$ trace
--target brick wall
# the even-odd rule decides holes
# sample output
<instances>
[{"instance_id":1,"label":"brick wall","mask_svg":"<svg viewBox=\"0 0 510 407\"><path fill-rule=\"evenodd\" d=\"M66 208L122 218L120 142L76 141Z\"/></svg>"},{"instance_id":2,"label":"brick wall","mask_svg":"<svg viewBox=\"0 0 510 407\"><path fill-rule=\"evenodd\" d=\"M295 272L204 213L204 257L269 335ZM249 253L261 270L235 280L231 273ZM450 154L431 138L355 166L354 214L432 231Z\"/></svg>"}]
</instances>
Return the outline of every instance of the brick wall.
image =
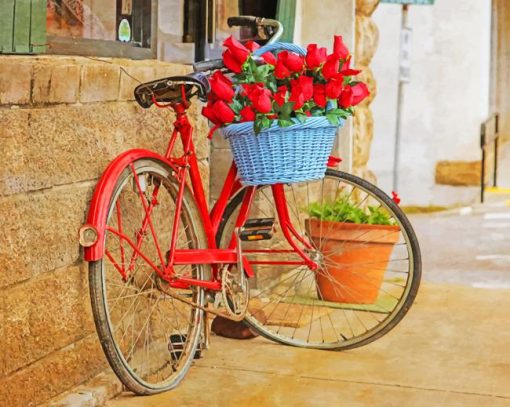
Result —
<instances>
[{"instance_id":1,"label":"brick wall","mask_svg":"<svg viewBox=\"0 0 510 407\"><path fill-rule=\"evenodd\" d=\"M58 57L28 57L0 56L0 225L0 361L0 405L19 406L37 405L91 378L107 367L94 330L88 297L87 266L81 259L81 252L77 240L77 230L84 221L95 183L110 160L126 149L140 147L164 152L172 117L171 112L155 109L143 110L133 102L132 91L137 82L128 76L126 72L142 81L185 73L188 67L152 61L139 61ZM208 179L209 143L205 136L208 125L198 117L199 107L194 107L191 115L198 128L196 142L204 177Z\"/></svg>"}]
</instances>

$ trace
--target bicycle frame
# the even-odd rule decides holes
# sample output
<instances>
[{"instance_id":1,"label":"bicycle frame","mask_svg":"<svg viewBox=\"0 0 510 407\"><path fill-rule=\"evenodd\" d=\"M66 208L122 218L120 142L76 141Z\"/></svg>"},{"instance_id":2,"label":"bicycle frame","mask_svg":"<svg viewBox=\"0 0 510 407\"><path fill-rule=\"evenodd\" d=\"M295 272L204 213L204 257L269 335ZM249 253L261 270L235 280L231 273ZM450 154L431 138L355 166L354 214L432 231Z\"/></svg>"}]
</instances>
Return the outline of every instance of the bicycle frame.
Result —
<instances>
[{"instance_id":1,"label":"bicycle frame","mask_svg":"<svg viewBox=\"0 0 510 407\"><path fill-rule=\"evenodd\" d=\"M260 264L289 265L305 265L314 271L318 266L305 251L314 249L295 229L290 219L283 184L276 184L271 187L282 231L292 250L249 250L248 254L267 253L296 253L300 259L293 261L275 261L257 260L249 261L241 252L234 234L227 248L221 249L217 247L216 238L224 212L230 199L243 188L237 176L237 166L232 162L219 198L210 212L202 183L193 141L193 128L187 117L186 110L189 104L185 101L157 107L170 107L177 115L172 134L165 155L161 156L145 150L132 150L125 153L112 162L103 175L96 188L92 201L87 222L83 227L92 226L96 231L99 239L90 247L85 247L85 260L90 261L98 260L106 255L125 280L139 255L173 288L188 288L193 285L216 291L222 289L217 264L242 264L247 277L253 277L252 265ZM151 219L151 211L157 203L159 187L155 187L151 199L146 202L144 198L141 185L133 165L135 159L147 157L160 159L173 169L178 186L170 249L165 256L157 241ZM117 176L126 168L126 163L131 170L142 201L145 216L135 242L123 233L120 220L118 230L106 225L108 206ZM206 249L176 249L176 242L185 189L190 189L201 216L208 246ZM187 264L212 264L211 280L200 280L175 276L173 266ZM104 238L106 231L115 234L133 249L132 256L126 268L124 248L121 243L121 264L104 248ZM239 214L235 226L236 230L246 222L257 187L247 186L245 190ZM140 251L141 246L148 228L153 235L161 267L155 264ZM177 138L181 139L184 154L180 157L171 157ZM327 166L337 166L340 160L331 156ZM192 188L185 182L189 174ZM117 216L121 216L117 206ZM299 246L298 242L303 246L304 250Z\"/></svg>"}]
</instances>

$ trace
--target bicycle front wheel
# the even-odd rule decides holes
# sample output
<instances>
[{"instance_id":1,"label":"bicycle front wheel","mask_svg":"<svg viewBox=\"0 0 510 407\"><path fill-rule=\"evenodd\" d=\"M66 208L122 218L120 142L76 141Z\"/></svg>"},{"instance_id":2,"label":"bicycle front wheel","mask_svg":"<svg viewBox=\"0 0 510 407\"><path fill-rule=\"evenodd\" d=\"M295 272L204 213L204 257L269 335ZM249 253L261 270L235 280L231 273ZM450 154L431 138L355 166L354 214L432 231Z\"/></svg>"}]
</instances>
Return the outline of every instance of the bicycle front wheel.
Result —
<instances>
[{"instance_id":1,"label":"bicycle front wheel","mask_svg":"<svg viewBox=\"0 0 510 407\"><path fill-rule=\"evenodd\" d=\"M176 206L177 185L170 169L163 163L153 159L140 159L127 166L117 181L108 211L104 258L89 264L89 282L93 313L99 338L108 362L122 383L130 390L138 394L153 394L171 389L181 381L189 368L196 353L202 329L203 314L199 309L175 299L167 294L169 290L200 305L204 305L204 291L197 287L180 290L171 289L160 277L154 266L161 268L166 264ZM185 194L180 218L176 247L184 249L205 248L206 244L198 212L191 198ZM204 267L197 265L176 266L176 275L200 279L204 279Z\"/></svg>"},{"instance_id":2,"label":"bicycle front wheel","mask_svg":"<svg viewBox=\"0 0 510 407\"><path fill-rule=\"evenodd\" d=\"M243 241L243 250L253 264L255 276L251 283L250 300L246 322L266 338L289 345L334 350L349 349L367 344L387 333L404 317L416 296L421 276L421 260L418 242L410 223L400 208L383 192L373 185L353 175L328 169L324 179L286 185L285 194L292 223L301 236L311 247L305 250L320 267L313 272L306 266L298 266L284 263L301 261L297 254L289 252L290 247L279 226L271 190L268 186L259 186L248 219L276 218L275 232L271 240ZM244 192L240 191L229 203L218 236L221 245L227 244L231 237ZM340 222L334 221L332 213L345 210L334 205L348 207L348 218ZM358 224L362 218L371 218L370 223L384 223L384 226Z\"/></svg>"}]
</instances>

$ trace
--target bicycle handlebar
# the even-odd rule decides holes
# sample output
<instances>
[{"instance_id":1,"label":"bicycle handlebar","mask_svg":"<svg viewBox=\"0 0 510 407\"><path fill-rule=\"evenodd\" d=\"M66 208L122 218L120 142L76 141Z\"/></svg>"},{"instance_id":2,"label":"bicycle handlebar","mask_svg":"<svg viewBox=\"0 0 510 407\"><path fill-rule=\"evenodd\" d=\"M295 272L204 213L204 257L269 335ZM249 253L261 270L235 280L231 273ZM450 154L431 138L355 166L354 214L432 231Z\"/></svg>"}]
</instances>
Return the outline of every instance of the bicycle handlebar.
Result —
<instances>
[{"instance_id":1,"label":"bicycle handlebar","mask_svg":"<svg viewBox=\"0 0 510 407\"><path fill-rule=\"evenodd\" d=\"M220 59L209 60L197 62L193 63L193 68L194 72L203 72L218 69L220 69L224 67L223 61L220 57Z\"/></svg>"},{"instance_id":2,"label":"bicycle handlebar","mask_svg":"<svg viewBox=\"0 0 510 407\"><path fill-rule=\"evenodd\" d=\"M229 27L238 26L250 26L255 28L258 24L257 20L261 20L261 18L253 16L233 16L235 17L230 17L227 19L227 23Z\"/></svg>"},{"instance_id":3,"label":"bicycle handlebar","mask_svg":"<svg viewBox=\"0 0 510 407\"><path fill-rule=\"evenodd\" d=\"M277 31L272 34L270 39L267 41L266 45L276 42L283 34L283 26L279 21L275 20L252 16L236 16L227 18L227 23L229 27L238 26L246 26L253 29L270 27L274 28ZM216 59L212 60L196 62L193 65L194 72L201 72L210 71L216 69L220 69L224 67L222 59Z\"/></svg>"}]
</instances>

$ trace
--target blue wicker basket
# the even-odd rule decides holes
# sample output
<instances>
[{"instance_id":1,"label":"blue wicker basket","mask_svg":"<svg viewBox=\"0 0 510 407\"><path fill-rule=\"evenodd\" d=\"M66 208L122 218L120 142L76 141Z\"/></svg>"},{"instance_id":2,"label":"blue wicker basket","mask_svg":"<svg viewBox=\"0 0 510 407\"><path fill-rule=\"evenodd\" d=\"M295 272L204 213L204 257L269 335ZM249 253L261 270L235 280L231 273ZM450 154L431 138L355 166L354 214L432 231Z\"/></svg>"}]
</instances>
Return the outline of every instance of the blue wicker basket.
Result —
<instances>
[{"instance_id":1,"label":"blue wicker basket","mask_svg":"<svg viewBox=\"0 0 510 407\"><path fill-rule=\"evenodd\" d=\"M253 121L230 125L222 129L222 133L229 141L232 151L234 160L238 168L240 178L245 185L263 185L281 183L293 183L323 178L326 170L327 162L336 138L337 127L330 124L326 117L312 117L305 122L282 128L274 121L271 127L262 131L257 136L253 129Z\"/></svg>"},{"instance_id":2,"label":"blue wicker basket","mask_svg":"<svg viewBox=\"0 0 510 407\"><path fill-rule=\"evenodd\" d=\"M247 122L229 125L222 129L223 136L229 140L235 162L238 168L240 178L245 185L264 185L280 183L293 183L316 179L320 179L324 177L329 156L333 147L338 126L334 126L324 117L310 117L303 124L295 119L295 125L283 128L278 126L277 121L273 121L271 127L262 131L256 136L253 127L253 122ZM289 50L303 55L307 52L296 44L276 43L259 48L254 55L261 55L266 52L271 51Z\"/></svg>"}]
</instances>

